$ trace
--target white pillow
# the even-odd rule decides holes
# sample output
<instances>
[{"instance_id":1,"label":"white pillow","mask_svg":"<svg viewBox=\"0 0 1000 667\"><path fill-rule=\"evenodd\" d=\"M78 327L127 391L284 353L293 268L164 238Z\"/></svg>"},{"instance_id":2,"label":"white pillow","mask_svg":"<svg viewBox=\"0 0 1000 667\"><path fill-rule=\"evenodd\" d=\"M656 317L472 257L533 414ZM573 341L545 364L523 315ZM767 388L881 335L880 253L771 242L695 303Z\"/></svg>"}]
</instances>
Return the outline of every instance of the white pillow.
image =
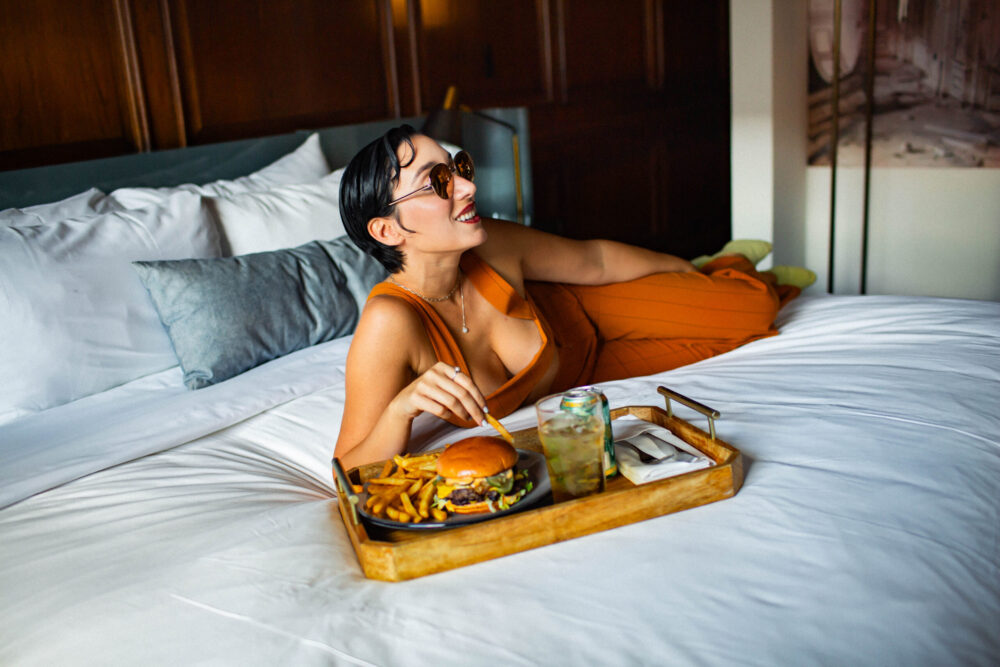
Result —
<instances>
[{"instance_id":1,"label":"white pillow","mask_svg":"<svg viewBox=\"0 0 1000 667\"><path fill-rule=\"evenodd\" d=\"M318 134L313 132L299 148L269 165L249 175L232 180L220 180L203 185L185 184L173 187L155 188L120 188L108 195L108 206L103 210L112 210L116 205L129 210L158 204L166 197L178 191L184 191L207 196L226 196L244 192L265 190L279 186L301 183L312 183L329 174L330 170L321 148Z\"/></svg>"},{"instance_id":2,"label":"white pillow","mask_svg":"<svg viewBox=\"0 0 1000 667\"><path fill-rule=\"evenodd\" d=\"M86 191L59 201L27 207L21 209L13 208L0 211L0 226L25 226L43 224L56 221L95 214L98 210L106 196L103 192L94 187Z\"/></svg>"},{"instance_id":3,"label":"white pillow","mask_svg":"<svg viewBox=\"0 0 1000 667\"><path fill-rule=\"evenodd\" d=\"M86 396L177 364L168 337L147 294L130 261L218 257L219 246L218 232L204 211L201 197L191 193L176 193L160 206L24 227L0 227L0 374L0 423Z\"/></svg>"},{"instance_id":4,"label":"white pillow","mask_svg":"<svg viewBox=\"0 0 1000 667\"><path fill-rule=\"evenodd\" d=\"M206 202L221 230L223 254L234 256L294 247L316 240L330 240L346 234L339 212L339 190L344 168L335 171L316 183L285 186L261 192L248 192L229 196L206 198Z\"/></svg>"}]
</instances>

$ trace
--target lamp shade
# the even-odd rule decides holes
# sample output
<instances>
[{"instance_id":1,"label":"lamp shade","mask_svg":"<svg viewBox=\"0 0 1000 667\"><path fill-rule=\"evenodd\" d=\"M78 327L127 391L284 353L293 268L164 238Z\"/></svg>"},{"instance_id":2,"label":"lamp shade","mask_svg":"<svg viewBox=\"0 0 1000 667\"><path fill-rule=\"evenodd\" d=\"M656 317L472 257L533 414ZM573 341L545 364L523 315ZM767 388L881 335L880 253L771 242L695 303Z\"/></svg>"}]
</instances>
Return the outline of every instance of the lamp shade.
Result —
<instances>
[{"instance_id":1,"label":"lamp shade","mask_svg":"<svg viewBox=\"0 0 1000 667\"><path fill-rule=\"evenodd\" d=\"M429 113L427 118L421 129L422 133L429 137L456 145L462 145L462 119L457 102L457 87L453 85L448 87L442 105Z\"/></svg>"},{"instance_id":2,"label":"lamp shade","mask_svg":"<svg viewBox=\"0 0 1000 667\"><path fill-rule=\"evenodd\" d=\"M447 142L456 145L462 145L462 131L461 112L456 108L449 109L443 108L437 108L429 114L421 129L422 133L434 139Z\"/></svg>"}]
</instances>

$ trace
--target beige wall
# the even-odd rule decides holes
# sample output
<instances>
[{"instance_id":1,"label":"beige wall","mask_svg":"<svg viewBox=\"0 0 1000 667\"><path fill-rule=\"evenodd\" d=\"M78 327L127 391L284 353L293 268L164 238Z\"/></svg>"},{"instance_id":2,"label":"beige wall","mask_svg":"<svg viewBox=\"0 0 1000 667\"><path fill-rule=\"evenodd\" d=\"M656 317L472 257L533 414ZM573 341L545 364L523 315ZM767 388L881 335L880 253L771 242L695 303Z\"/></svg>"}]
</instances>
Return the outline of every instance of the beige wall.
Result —
<instances>
[{"instance_id":1,"label":"beige wall","mask_svg":"<svg viewBox=\"0 0 1000 667\"><path fill-rule=\"evenodd\" d=\"M775 263L808 265L821 277L810 292L826 291L830 196L830 168L806 166L806 3L799 0L731 0L733 237L773 239ZM868 294L904 294L1000 300L1000 169L948 168L876 168L872 172L868 272ZM859 294L863 189L863 171L842 167L838 172L837 222L834 293Z\"/></svg>"}]
</instances>

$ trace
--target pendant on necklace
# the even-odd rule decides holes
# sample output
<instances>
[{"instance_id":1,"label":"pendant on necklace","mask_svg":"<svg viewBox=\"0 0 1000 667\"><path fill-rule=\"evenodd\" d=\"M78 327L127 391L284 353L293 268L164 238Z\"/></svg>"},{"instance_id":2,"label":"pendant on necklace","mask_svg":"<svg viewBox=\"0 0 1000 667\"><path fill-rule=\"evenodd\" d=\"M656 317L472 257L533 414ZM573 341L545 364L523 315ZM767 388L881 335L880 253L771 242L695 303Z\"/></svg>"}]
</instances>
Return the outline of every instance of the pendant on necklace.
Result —
<instances>
[{"instance_id":1,"label":"pendant on necklace","mask_svg":"<svg viewBox=\"0 0 1000 667\"><path fill-rule=\"evenodd\" d=\"M462 333L469 333L469 329L467 326L463 326L462 329Z\"/></svg>"}]
</instances>

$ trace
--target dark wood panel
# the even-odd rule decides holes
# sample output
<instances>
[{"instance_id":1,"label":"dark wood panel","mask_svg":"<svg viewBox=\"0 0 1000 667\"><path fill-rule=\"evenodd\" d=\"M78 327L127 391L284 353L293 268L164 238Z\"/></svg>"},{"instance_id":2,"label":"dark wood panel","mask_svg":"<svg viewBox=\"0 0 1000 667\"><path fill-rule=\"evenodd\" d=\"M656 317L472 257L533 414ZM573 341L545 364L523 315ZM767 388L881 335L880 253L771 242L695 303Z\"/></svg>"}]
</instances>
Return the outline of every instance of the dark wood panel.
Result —
<instances>
[{"instance_id":1,"label":"dark wood panel","mask_svg":"<svg viewBox=\"0 0 1000 667\"><path fill-rule=\"evenodd\" d=\"M150 137L150 149L184 147L187 143L184 115L173 35L173 28L167 0L129 0L139 70L143 83Z\"/></svg>"},{"instance_id":2,"label":"dark wood panel","mask_svg":"<svg viewBox=\"0 0 1000 667\"><path fill-rule=\"evenodd\" d=\"M170 0L170 14L177 50L189 143L199 143L398 115L391 19L388 0L370 0L366 2L331 2L327 0L212 0Z\"/></svg>"},{"instance_id":3,"label":"dark wood panel","mask_svg":"<svg viewBox=\"0 0 1000 667\"><path fill-rule=\"evenodd\" d=\"M533 162L536 227L573 238L609 238L690 258L719 248L729 239L730 215L728 167L728 143L699 141L680 132L670 133L663 124L666 118L650 112L640 125L610 125L599 130L581 132L573 141L533 142Z\"/></svg>"},{"instance_id":4,"label":"dark wood panel","mask_svg":"<svg viewBox=\"0 0 1000 667\"><path fill-rule=\"evenodd\" d=\"M60 161L106 156L140 150L145 144L143 110L140 87L128 60L132 55L126 5L105 0L81 0L71 3L54 0L38 0L31 2L0 2L0 100L0 168L7 169L35 166Z\"/></svg>"},{"instance_id":5,"label":"dark wood panel","mask_svg":"<svg viewBox=\"0 0 1000 667\"><path fill-rule=\"evenodd\" d=\"M457 85L463 103L474 107L534 104L552 99L548 57L548 0L421 0L418 31L422 99L426 110L440 104L449 85Z\"/></svg>"},{"instance_id":6,"label":"dark wood panel","mask_svg":"<svg viewBox=\"0 0 1000 667\"><path fill-rule=\"evenodd\" d=\"M568 100L587 94L605 95L648 89L652 70L657 64L649 59L655 56L649 41L656 37L649 28L655 19L651 4L646 0L618 0L612 5L603 0L558 0L563 45L565 56L565 93Z\"/></svg>"},{"instance_id":7,"label":"dark wood panel","mask_svg":"<svg viewBox=\"0 0 1000 667\"><path fill-rule=\"evenodd\" d=\"M671 251L688 258L716 251L731 238L730 154L728 136L707 136L707 132L688 118L682 116L671 123L673 127L661 139L661 174L658 186L662 203L661 232L672 239Z\"/></svg>"},{"instance_id":8,"label":"dark wood panel","mask_svg":"<svg viewBox=\"0 0 1000 667\"><path fill-rule=\"evenodd\" d=\"M418 45L419 8L415 2L404 0L391 0L392 30L396 57L398 90L400 103L400 115L405 116L420 115L424 108L421 89Z\"/></svg>"},{"instance_id":9,"label":"dark wood panel","mask_svg":"<svg viewBox=\"0 0 1000 667\"><path fill-rule=\"evenodd\" d=\"M664 60L664 88L668 94L682 93L685 97L683 106L690 107L714 106L724 102L728 106L730 81L729 28L728 3L717 0L710 2L691 2L687 0L663 0L665 17L662 23L662 40L665 49Z\"/></svg>"},{"instance_id":10,"label":"dark wood panel","mask_svg":"<svg viewBox=\"0 0 1000 667\"><path fill-rule=\"evenodd\" d=\"M726 0L684 3L674 0L648 0L613 4L587 0L554 0L555 65L561 90L558 103L532 106L531 116L536 227L579 238L611 238L689 257L718 249L730 236L730 206L728 17Z\"/></svg>"},{"instance_id":11,"label":"dark wood panel","mask_svg":"<svg viewBox=\"0 0 1000 667\"><path fill-rule=\"evenodd\" d=\"M573 238L613 238L626 242L649 245L657 230L658 196L653 184L657 168L656 141L650 141L649 133L634 128L612 127L612 131L594 130L579 132L573 142L543 142L535 150L536 216L548 230Z\"/></svg>"},{"instance_id":12,"label":"dark wood panel","mask_svg":"<svg viewBox=\"0 0 1000 667\"><path fill-rule=\"evenodd\" d=\"M528 105L530 114L537 227L580 238L607 237L689 256L715 250L730 234L728 0L503 0L132 0L38 0L35 4L0 0L0 94L15 102L0 109L0 166L21 166L209 142L415 113L436 107L450 84L459 87L459 101L471 107Z\"/></svg>"}]
</instances>

